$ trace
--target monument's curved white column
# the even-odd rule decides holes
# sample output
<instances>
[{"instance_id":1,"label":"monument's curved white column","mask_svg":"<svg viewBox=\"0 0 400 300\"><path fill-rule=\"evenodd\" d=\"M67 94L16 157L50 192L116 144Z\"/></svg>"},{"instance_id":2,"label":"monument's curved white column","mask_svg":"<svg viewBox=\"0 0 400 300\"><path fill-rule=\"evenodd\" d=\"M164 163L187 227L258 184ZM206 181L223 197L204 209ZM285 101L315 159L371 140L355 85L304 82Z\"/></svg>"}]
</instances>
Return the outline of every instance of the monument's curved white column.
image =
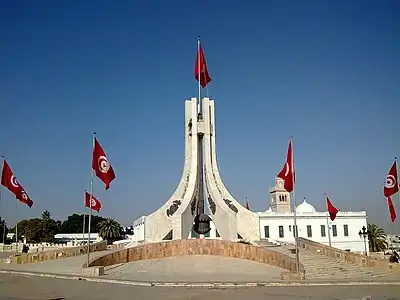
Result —
<instances>
[{"instance_id":1,"label":"monument's curved white column","mask_svg":"<svg viewBox=\"0 0 400 300\"><path fill-rule=\"evenodd\" d=\"M204 97L202 104L203 104L204 136L204 157L206 178L207 196L207 204L214 223L222 238L227 239L236 239L238 234L244 239L249 240L260 240L259 218L258 215L243 207L229 192L221 179L218 167L216 153L215 116L214 101Z\"/></svg>"},{"instance_id":2,"label":"monument's curved white column","mask_svg":"<svg viewBox=\"0 0 400 300\"><path fill-rule=\"evenodd\" d=\"M187 238L192 228L195 215L196 199L197 170L198 166L197 154L198 150L197 133L198 126L197 119L198 109L196 97L189 100L185 101L185 159L183 173L179 183L174 193L162 207L146 217L144 229L145 242L155 242L163 240L179 239L183 239Z\"/></svg>"}]
</instances>

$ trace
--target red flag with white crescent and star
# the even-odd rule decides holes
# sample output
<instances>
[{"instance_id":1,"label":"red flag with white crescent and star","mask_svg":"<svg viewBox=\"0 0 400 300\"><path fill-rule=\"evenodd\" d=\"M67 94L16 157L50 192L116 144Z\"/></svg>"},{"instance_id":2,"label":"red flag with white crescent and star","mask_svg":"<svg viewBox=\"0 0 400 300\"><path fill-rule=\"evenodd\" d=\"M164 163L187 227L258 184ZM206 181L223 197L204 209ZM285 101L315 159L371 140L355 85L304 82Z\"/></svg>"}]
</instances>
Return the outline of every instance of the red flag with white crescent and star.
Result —
<instances>
[{"instance_id":1,"label":"red flag with white crescent and star","mask_svg":"<svg viewBox=\"0 0 400 300\"><path fill-rule=\"evenodd\" d=\"M5 187L11 192L15 195L16 199L30 207L34 206L33 205L33 200L28 196L23 187L17 180L14 174L6 160L4 160L1 179L1 184Z\"/></svg>"},{"instance_id":2,"label":"red flag with white crescent and star","mask_svg":"<svg viewBox=\"0 0 400 300\"><path fill-rule=\"evenodd\" d=\"M397 193L399 190L399 186L397 170L397 160L395 160L391 168L390 169L385 181L384 188L383 192L385 197L390 197Z\"/></svg>"},{"instance_id":3,"label":"red flag with white crescent and star","mask_svg":"<svg viewBox=\"0 0 400 300\"><path fill-rule=\"evenodd\" d=\"M96 176L105 184L105 189L108 190L110 186L110 184L116 177L112 166L109 162L106 154L102 147L96 138L94 138L94 146L92 160L92 168L95 172Z\"/></svg>"},{"instance_id":4,"label":"red flag with white crescent and star","mask_svg":"<svg viewBox=\"0 0 400 300\"><path fill-rule=\"evenodd\" d=\"M196 57L196 61L195 66L194 73L196 81L198 81L203 88L207 86L207 84L211 82L212 80L209 74L208 70L204 53L201 45L200 38L198 41L198 49Z\"/></svg>"},{"instance_id":5,"label":"red flag with white crescent and star","mask_svg":"<svg viewBox=\"0 0 400 300\"><path fill-rule=\"evenodd\" d=\"M98 212L101 210L102 206L100 201L92 195L86 191L85 192L85 205L87 208L91 208L91 209L96 211Z\"/></svg>"},{"instance_id":6,"label":"red flag with white crescent and star","mask_svg":"<svg viewBox=\"0 0 400 300\"><path fill-rule=\"evenodd\" d=\"M289 142L289 143L286 162L283 168L277 176L279 178L280 178L284 180L284 187L287 192L292 192L294 188L295 182L295 176L293 159L292 144L292 137Z\"/></svg>"},{"instance_id":7,"label":"red flag with white crescent and star","mask_svg":"<svg viewBox=\"0 0 400 300\"><path fill-rule=\"evenodd\" d=\"M329 214L331 221L334 221L337 215L337 214L339 211L332 203L328 197L326 195L327 209L327 210Z\"/></svg>"},{"instance_id":8,"label":"red flag with white crescent and star","mask_svg":"<svg viewBox=\"0 0 400 300\"><path fill-rule=\"evenodd\" d=\"M391 221L393 224L397 216L395 208L392 200L391 197L387 197L388 207Z\"/></svg>"}]
</instances>

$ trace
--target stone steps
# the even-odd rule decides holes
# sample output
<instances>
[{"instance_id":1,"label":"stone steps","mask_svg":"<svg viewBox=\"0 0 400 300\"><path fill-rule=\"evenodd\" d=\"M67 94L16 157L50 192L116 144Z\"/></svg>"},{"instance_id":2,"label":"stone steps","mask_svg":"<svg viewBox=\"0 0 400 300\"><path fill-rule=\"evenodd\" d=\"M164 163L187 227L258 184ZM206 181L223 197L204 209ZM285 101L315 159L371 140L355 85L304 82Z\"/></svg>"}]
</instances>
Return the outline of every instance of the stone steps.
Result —
<instances>
[{"instance_id":1,"label":"stone steps","mask_svg":"<svg viewBox=\"0 0 400 300\"><path fill-rule=\"evenodd\" d=\"M389 270L380 270L356 265L318 254L313 253L303 249L299 249L299 253L300 263L304 266L306 273L306 279L319 279L323 280L332 279L370 279L374 278L391 279L395 279L400 278L400 274L391 273ZM295 254L291 253L289 249L295 249L294 245L282 245L269 250L280 252L295 258ZM262 248L264 243L259 243Z\"/></svg>"}]
</instances>

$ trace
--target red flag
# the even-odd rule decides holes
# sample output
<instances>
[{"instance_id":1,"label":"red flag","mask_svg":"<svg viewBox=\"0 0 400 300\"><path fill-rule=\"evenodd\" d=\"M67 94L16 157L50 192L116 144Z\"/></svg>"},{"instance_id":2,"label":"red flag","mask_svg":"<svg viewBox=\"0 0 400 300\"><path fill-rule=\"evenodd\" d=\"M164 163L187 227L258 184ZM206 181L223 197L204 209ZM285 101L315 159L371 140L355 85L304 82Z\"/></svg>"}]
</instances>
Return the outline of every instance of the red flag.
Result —
<instances>
[{"instance_id":1,"label":"red flag","mask_svg":"<svg viewBox=\"0 0 400 300\"><path fill-rule=\"evenodd\" d=\"M395 194L399 191L399 185L397 171L397 161L395 160L392 166L389 171L388 176L387 174L386 181L384 187L384 193L385 197L390 197Z\"/></svg>"},{"instance_id":2,"label":"red flag","mask_svg":"<svg viewBox=\"0 0 400 300\"><path fill-rule=\"evenodd\" d=\"M86 190L85 192L85 203L86 207L90 208L90 205L91 207L91 209L96 211L98 212L100 211L102 207L101 203L98 199L93 196L91 198L90 192L89 194ZM91 202L91 205L90 204Z\"/></svg>"},{"instance_id":3,"label":"red flag","mask_svg":"<svg viewBox=\"0 0 400 300\"><path fill-rule=\"evenodd\" d=\"M328 197L326 197L327 205L327 210L329 214L331 221L334 221L336 217L339 210L334 206L333 205Z\"/></svg>"},{"instance_id":4,"label":"red flag","mask_svg":"<svg viewBox=\"0 0 400 300\"><path fill-rule=\"evenodd\" d=\"M16 199L30 207L34 206L33 205L33 201L30 198L25 191L23 187L17 180L14 174L6 160L4 160L3 168L2 171L1 184L5 187L11 192L15 195Z\"/></svg>"},{"instance_id":5,"label":"red flag","mask_svg":"<svg viewBox=\"0 0 400 300\"><path fill-rule=\"evenodd\" d=\"M279 178L283 179L284 181L284 187L287 192L292 192L294 188L295 180L294 166L293 162L292 143L292 137L289 142L289 143L286 162L283 168L277 176Z\"/></svg>"},{"instance_id":6,"label":"red flag","mask_svg":"<svg viewBox=\"0 0 400 300\"><path fill-rule=\"evenodd\" d=\"M246 204L245 208L248 210L250 210L248 201L246 198Z\"/></svg>"},{"instance_id":7,"label":"red flag","mask_svg":"<svg viewBox=\"0 0 400 300\"><path fill-rule=\"evenodd\" d=\"M211 82L212 80L208 72L208 70L204 53L199 39L198 44L198 49L196 57L195 70L194 68L195 79L200 82L200 84L203 88L208 85L207 84Z\"/></svg>"},{"instance_id":8,"label":"red flag","mask_svg":"<svg viewBox=\"0 0 400 300\"><path fill-rule=\"evenodd\" d=\"M395 208L393 203L391 197L387 197L388 206L391 220L391 221L393 224L396 218L397 217Z\"/></svg>"},{"instance_id":9,"label":"red flag","mask_svg":"<svg viewBox=\"0 0 400 300\"><path fill-rule=\"evenodd\" d=\"M110 186L110 184L115 178L116 177L113 169L107 158L106 154L97 139L95 137L95 143L93 151L92 164L92 168L95 172L96 176L105 184L105 189L108 190Z\"/></svg>"}]
</instances>

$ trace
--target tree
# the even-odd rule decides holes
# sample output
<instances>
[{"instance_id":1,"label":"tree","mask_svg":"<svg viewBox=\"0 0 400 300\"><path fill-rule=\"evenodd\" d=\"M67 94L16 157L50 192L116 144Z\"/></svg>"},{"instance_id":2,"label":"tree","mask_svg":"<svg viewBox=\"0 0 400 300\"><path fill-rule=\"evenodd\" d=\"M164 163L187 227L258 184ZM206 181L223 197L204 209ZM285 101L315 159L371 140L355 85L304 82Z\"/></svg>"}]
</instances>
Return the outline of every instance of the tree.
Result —
<instances>
[{"instance_id":1,"label":"tree","mask_svg":"<svg viewBox=\"0 0 400 300\"><path fill-rule=\"evenodd\" d=\"M121 237L122 229L121 225L115 220L111 218L106 218L99 223L98 228L99 226L99 230L98 232L101 237L106 240L110 242L114 241L120 238Z\"/></svg>"},{"instance_id":2,"label":"tree","mask_svg":"<svg viewBox=\"0 0 400 300\"><path fill-rule=\"evenodd\" d=\"M82 214L74 214L70 216L60 224L59 224L58 228L58 232L61 233L82 233L83 231L83 219L84 215ZM98 231L98 223L105 219L99 216L92 215L91 220L91 233L99 232ZM85 232L88 232L88 217L89 216L85 215L86 220L85 225Z\"/></svg>"},{"instance_id":3,"label":"tree","mask_svg":"<svg viewBox=\"0 0 400 300\"><path fill-rule=\"evenodd\" d=\"M18 222L18 238L20 239L22 236L29 242L37 243L42 242L53 242L55 234L57 234L58 229L57 222L51 218L50 212L46 210L46 211L42 213L41 218L36 218L25 220ZM12 229L15 234L16 227Z\"/></svg>"},{"instance_id":4,"label":"tree","mask_svg":"<svg viewBox=\"0 0 400 300\"><path fill-rule=\"evenodd\" d=\"M47 221L52 220L51 215L51 213L47 210L43 212L41 216L41 217L43 221Z\"/></svg>"},{"instance_id":5,"label":"tree","mask_svg":"<svg viewBox=\"0 0 400 300\"><path fill-rule=\"evenodd\" d=\"M38 243L42 241L42 219L36 218L32 218L34 219L24 220L18 222L17 227L18 239L20 239L22 235L23 236L24 236L28 243L29 242ZM14 228L13 226L13 231L15 234L16 229L16 225Z\"/></svg>"},{"instance_id":6,"label":"tree","mask_svg":"<svg viewBox=\"0 0 400 300\"><path fill-rule=\"evenodd\" d=\"M367 227L369 243L369 248L371 252L378 252L386 250L388 246L387 237L383 229L378 226L375 224L368 224Z\"/></svg>"},{"instance_id":7,"label":"tree","mask_svg":"<svg viewBox=\"0 0 400 300\"><path fill-rule=\"evenodd\" d=\"M3 243L3 238L4 240L5 243L7 237L8 231L7 225L5 220L0 217L0 243Z\"/></svg>"}]
</instances>

